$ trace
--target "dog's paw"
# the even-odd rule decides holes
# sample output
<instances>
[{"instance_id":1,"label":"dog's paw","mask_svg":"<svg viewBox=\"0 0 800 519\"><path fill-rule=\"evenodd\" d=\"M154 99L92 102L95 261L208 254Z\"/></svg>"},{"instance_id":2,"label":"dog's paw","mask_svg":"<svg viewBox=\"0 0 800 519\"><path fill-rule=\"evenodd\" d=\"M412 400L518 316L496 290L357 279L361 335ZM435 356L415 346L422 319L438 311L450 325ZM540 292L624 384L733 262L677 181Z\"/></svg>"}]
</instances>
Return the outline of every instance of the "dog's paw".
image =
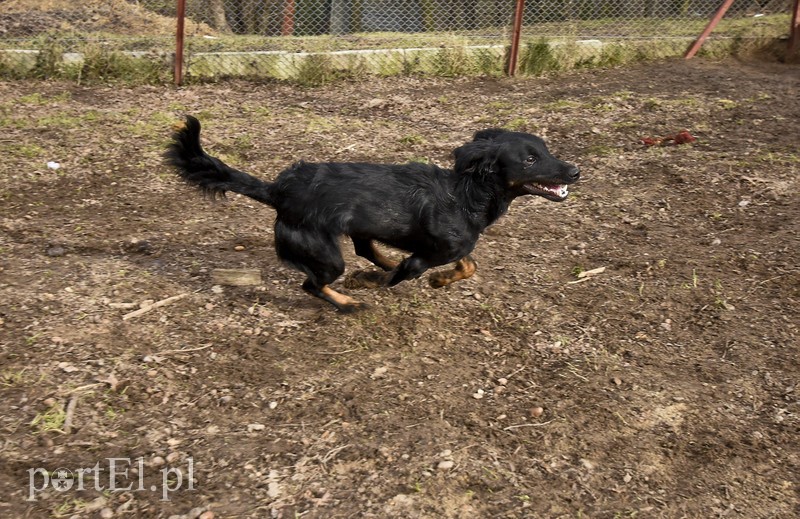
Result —
<instances>
[{"instance_id":1,"label":"dog's paw","mask_svg":"<svg viewBox=\"0 0 800 519\"><path fill-rule=\"evenodd\" d=\"M351 303L338 305L337 306L338 311L344 314L351 314L365 310L369 309L370 307L368 304L360 302L355 302Z\"/></svg>"},{"instance_id":2,"label":"dog's paw","mask_svg":"<svg viewBox=\"0 0 800 519\"><path fill-rule=\"evenodd\" d=\"M449 272L435 272L430 274L428 279L430 287L437 288L441 288L450 284L453 282Z\"/></svg>"},{"instance_id":3,"label":"dog's paw","mask_svg":"<svg viewBox=\"0 0 800 519\"><path fill-rule=\"evenodd\" d=\"M349 275L344 281L344 286L349 289L360 288L377 288L386 285L387 277L385 272L370 270L363 270L359 271L356 271Z\"/></svg>"}]
</instances>

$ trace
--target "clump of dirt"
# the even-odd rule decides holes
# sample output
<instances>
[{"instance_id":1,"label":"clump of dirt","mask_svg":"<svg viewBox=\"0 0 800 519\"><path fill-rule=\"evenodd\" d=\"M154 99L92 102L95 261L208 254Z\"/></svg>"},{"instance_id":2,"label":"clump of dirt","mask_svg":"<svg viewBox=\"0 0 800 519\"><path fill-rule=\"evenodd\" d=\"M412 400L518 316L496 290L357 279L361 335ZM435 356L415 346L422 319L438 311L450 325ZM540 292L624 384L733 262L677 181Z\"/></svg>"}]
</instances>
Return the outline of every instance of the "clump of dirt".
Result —
<instances>
[{"instance_id":1,"label":"clump of dirt","mask_svg":"<svg viewBox=\"0 0 800 519\"><path fill-rule=\"evenodd\" d=\"M89 0L78 2L67 0L9 0L0 4L0 37L9 38L22 38L49 31L76 31L85 33L102 32L125 36L171 35L175 33L176 22L173 17L164 16L123 0ZM186 19L186 30L187 34L206 35L215 34L214 30L205 24L197 23Z\"/></svg>"}]
</instances>

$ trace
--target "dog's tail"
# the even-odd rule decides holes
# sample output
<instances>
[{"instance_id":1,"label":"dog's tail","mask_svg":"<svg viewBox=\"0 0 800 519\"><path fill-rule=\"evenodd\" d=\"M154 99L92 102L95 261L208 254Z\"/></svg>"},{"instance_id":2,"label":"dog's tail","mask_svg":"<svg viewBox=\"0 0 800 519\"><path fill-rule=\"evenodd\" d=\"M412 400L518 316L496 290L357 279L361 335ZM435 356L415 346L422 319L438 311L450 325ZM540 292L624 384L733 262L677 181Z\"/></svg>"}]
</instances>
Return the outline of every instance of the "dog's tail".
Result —
<instances>
[{"instance_id":1,"label":"dog's tail","mask_svg":"<svg viewBox=\"0 0 800 519\"><path fill-rule=\"evenodd\" d=\"M178 174L188 183L196 186L205 194L211 197L224 196L226 191L230 191L242 194L265 204L272 205L271 183L260 180L248 174L230 167L218 159L207 154L202 148L200 142L201 123L194 117L187 114L184 125L176 130L172 137L172 141L164 155L165 162L170 166L174 167Z\"/></svg>"}]
</instances>

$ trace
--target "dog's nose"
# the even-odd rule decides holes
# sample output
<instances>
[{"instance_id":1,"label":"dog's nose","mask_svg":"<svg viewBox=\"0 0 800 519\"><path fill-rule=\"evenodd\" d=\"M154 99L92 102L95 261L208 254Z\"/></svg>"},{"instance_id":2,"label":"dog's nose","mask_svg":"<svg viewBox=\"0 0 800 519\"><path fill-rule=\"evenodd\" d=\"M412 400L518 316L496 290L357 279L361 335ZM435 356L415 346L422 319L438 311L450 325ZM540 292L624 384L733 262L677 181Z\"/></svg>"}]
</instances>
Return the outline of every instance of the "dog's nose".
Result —
<instances>
[{"instance_id":1,"label":"dog's nose","mask_svg":"<svg viewBox=\"0 0 800 519\"><path fill-rule=\"evenodd\" d=\"M580 177L580 169L576 166L572 165L568 168L567 173L567 175L570 180L574 182L578 180Z\"/></svg>"}]
</instances>

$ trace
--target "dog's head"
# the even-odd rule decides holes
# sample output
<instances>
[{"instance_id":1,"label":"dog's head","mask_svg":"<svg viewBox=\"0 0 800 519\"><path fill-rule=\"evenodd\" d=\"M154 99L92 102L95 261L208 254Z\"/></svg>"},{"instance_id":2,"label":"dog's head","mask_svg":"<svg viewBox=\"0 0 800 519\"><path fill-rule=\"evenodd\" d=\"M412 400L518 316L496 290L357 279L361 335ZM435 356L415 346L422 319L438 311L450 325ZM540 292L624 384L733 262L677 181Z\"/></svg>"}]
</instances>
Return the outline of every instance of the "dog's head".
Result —
<instances>
[{"instance_id":1,"label":"dog's head","mask_svg":"<svg viewBox=\"0 0 800 519\"><path fill-rule=\"evenodd\" d=\"M578 181L580 174L578 167L560 160L550 154L544 141L540 138L530 134L499 129L486 129L476 133L473 141L465 144L455 150L455 168L457 173L462 174L478 175L484 182L493 180L501 185L510 198L528 194L538 195L553 201L564 201L568 195L568 185Z\"/></svg>"}]
</instances>

